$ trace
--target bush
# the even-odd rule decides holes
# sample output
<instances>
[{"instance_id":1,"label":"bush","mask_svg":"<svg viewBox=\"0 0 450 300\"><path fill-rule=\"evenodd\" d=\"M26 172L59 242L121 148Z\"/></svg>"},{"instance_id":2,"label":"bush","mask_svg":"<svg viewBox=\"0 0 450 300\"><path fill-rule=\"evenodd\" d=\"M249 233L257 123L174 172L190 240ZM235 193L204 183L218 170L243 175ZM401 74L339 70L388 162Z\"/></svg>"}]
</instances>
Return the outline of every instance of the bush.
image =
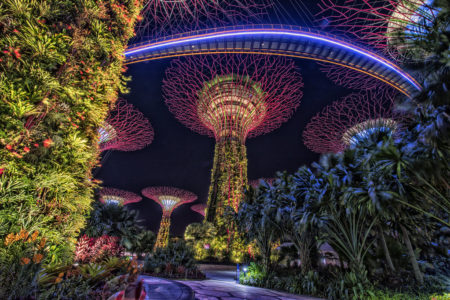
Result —
<instances>
[{"instance_id":1,"label":"bush","mask_svg":"<svg viewBox=\"0 0 450 300\"><path fill-rule=\"evenodd\" d=\"M27 230L22 230L18 233L11 233L7 235L4 241L0 240L1 245L5 247L0 249L0 299L14 299L27 296L36 286L36 274L41 267L41 265L47 253L45 249L46 245L46 238L39 236L38 230L30 234Z\"/></svg>"},{"instance_id":2,"label":"bush","mask_svg":"<svg viewBox=\"0 0 450 300\"><path fill-rule=\"evenodd\" d=\"M78 241L76 248L75 255L75 261L83 263L98 262L103 260L109 257L113 257L121 255L123 248L120 246L118 237L103 236L96 238L90 238L84 234Z\"/></svg>"},{"instance_id":3,"label":"bush","mask_svg":"<svg viewBox=\"0 0 450 300\"><path fill-rule=\"evenodd\" d=\"M126 288L126 286L136 281L139 270L136 262L116 258L110 258L97 263L92 263L76 265L58 266L49 266L45 268L40 272L38 282L38 294L40 299L105 299L114 293Z\"/></svg>"},{"instance_id":4,"label":"bush","mask_svg":"<svg viewBox=\"0 0 450 300\"><path fill-rule=\"evenodd\" d=\"M152 253L147 255L144 264L144 272L158 276L172 278L203 278L204 276L198 269L192 248L187 246L184 241L178 241L174 243L172 241L166 248L158 248Z\"/></svg>"}]
</instances>

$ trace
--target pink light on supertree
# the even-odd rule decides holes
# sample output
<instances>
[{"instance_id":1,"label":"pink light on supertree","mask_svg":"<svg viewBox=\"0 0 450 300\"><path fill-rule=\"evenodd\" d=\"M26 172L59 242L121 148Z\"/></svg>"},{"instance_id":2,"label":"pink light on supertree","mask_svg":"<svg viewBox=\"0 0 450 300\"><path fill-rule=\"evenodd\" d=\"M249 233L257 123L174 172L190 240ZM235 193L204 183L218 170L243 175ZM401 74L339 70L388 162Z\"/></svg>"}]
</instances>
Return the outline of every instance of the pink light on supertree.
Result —
<instances>
[{"instance_id":1,"label":"pink light on supertree","mask_svg":"<svg viewBox=\"0 0 450 300\"><path fill-rule=\"evenodd\" d=\"M373 134L378 133L382 133L390 135L398 133L402 129L402 124L406 118L400 114L394 111L394 97L387 94L381 95L376 92L368 92L359 94L354 93L332 103L311 119L303 133L304 144L311 150L319 153L340 152L350 146L357 144Z\"/></svg>"},{"instance_id":2,"label":"pink light on supertree","mask_svg":"<svg viewBox=\"0 0 450 300\"><path fill-rule=\"evenodd\" d=\"M204 217L205 217L206 213L206 211L207 205L202 203L203 204L198 204L191 206L191 210L200 214Z\"/></svg>"},{"instance_id":3,"label":"pink light on supertree","mask_svg":"<svg viewBox=\"0 0 450 300\"><path fill-rule=\"evenodd\" d=\"M261 185L262 180L270 185L272 185L275 180L275 178L260 178L258 179L257 179L249 181L249 185L253 187L254 188L256 188Z\"/></svg>"},{"instance_id":4,"label":"pink light on supertree","mask_svg":"<svg viewBox=\"0 0 450 300\"><path fill-rule=\"evenodd\" d=\"M166 78L163 83L163 92L169 109L179 121L197 133L216 138L216 146L208 202L207 221L216 222L216 216L222 216L227 205L237 210L242 197L244 188L247 184L247 164L245 142L248 137L254 137L271 131L279 127L290 118L300 103L303 85L301 76L296 70L294 61L281 57L255 55L219 55L215 56L198 56L175 60L166 72Z\"/></svg>"},{"instance_id":5,"label":"pink light on supertree","mask_svg":"<svg viewBox=\"0 0 450 300\"><path fill-rule=\"evenodd\" d=\"M131 104L122 99L119 99L114 109L109 114L102 127L98 129L99 137L99 145L101 151L111 150L128 151L136 151L144 148L152 142L154 137L154 131L148 119Z\"/></svg>"},{"instance_id":6,"label":"pink light on supertree","mask_svg":"<svg viewBox=\"0 0 450 300\"><path fill-rule=\"evenodd\" d=\"M419 53L414 45L414 41L423 37L428 32L438 13L436 9L431 6L433 0L351 0L347 1L337 0L321 0L320 6L321 10L320 14L321 18L320 22L323 24L327 23L338 31L340 31L364 41L377 48L389 54L396 59L410 58L414 56L417 58L423 57L423 53Z\"/></svg>"},{"instance_id":7,"label":"pink light on supertree","mask_svg":"<svg viewBox=\"0 0 450 300\"><path fill-rule=\"evenodd\" d=\"M103 188L100 192L100 196L99 200L104 204L123 205L139 202L142 200L142 197L134 193L127 191L119 189L113 188Z\"/></svg>"},{"instance_id":8,"label":"pink light on supertree","mask_svg":"<svg viewBox=\"0 0 450 300\"><path fill-rule=\"evenodd\" d=\"M151 199L157 203L162 207L163 214L155 245L155 249L156 248L166 247L169 241L170 219L172 212L178 207L183 204L192 202L196 200L197 196L191 192L173 187L161 186L157 187L149 187L142 190L142 194L146 197Z\"/></svg>"},{"instance_id":9,"label":"pink light on supertree","mask_svg":"<svg viewBox=\"0 0 450 300\"><path fill-rule=\"evenodd\" d=\"M261 20L261 17L267 14L267 9L272 5L271 0L260 0L256 1L248 0L153 0L146 0L142 15L142 20L137 26L137 35L141 37L153 37L186 31L195 30L228 25L247 24L247 23Z\"/></svg>"}]
</instances>

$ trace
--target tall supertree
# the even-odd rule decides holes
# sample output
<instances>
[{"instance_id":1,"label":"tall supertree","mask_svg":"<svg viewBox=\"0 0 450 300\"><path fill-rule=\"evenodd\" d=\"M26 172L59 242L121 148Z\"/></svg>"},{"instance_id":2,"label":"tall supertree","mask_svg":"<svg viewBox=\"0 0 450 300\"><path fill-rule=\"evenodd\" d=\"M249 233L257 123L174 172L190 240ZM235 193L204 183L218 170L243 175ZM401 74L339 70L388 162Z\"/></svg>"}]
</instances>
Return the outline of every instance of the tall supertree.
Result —
<instances>
[{"instance_id":1,"label":"tall supertree","mask_svg":"<svg viewBox=\"0 0 450 300\"><path fill-rule=\"evenodd\" d=\"M146 197L151 199L159 204L162 208L163 213L155 245L155 249L156 248L166 247L169 241L170 219L172 212L178 207L183 204L192 202L198 199L196 195L188 191L172 187L159 186L157 187L149 187L142 190L142 194Z\"/></svg>"},{"instance_id":2,"label":"tall supertree","mask_svg":"<svg viewBox=\"0 0 450 300\"><path fill-rule=\"evenodd\" d=\"M111 150L128 151L136 151L144 148L152 142L154 137L154 131L148 119L131 104L122 99L119 99L114 109L109 114L102 127L98 129L99 135L99 145L101 151Z\"/></svg>"},{"instance_id":3,"label":"tall supertree","mask_svg":"<svg viewBox=\"0 0 450 300\"><path fill-rule=\"evenodd\" d=\"M421 38L430 31L439 11L432 7L433 0L352 0L348 1L340 0L321 0L320 6L321 10L321 24L327 24L338 30L362 40L383 51L390 54L394 59L413 58L411 56L423 58L424 53L418 53L414 46L414 41ZM448 26L444 24L441 26Z\"/></svg>"},{"instance_id":4,"label":"tall supertree","mask_svg":"<svg viewBox=\"0 0 450 300\"><path fill-rule=\"evenodd\" d=\"M142 199L142 197L134 193L127 191L119 189L113 188L103 188L100 192L100 196L99 200L103 203L105 204L120 205L126 205L132 203L140 202Z\"/></svg>"},{"instance_id":5,"label":"tall supertree","mask_svg":"<svg viewBox=\"0 0 450 300\"><path fill-rule=\"evenodd\" d=\"M381 97L379 93L373 92L367 92L365 93L354 93L339 100L326 107L311 120L307 126L303 134L304 144L311 150L319 153L340 152L349 146L354 145L377 133L390 135L398 133L406 119L404 116L394 111L394 97L390 97L386 94Z\"/></svg>"},{"instance_id":6,"label":"tall supertree","mask_svg":"<svg viewBox=\"0 0 450 300\"><path fill-rule=\"evenodd\" d=\"M189 30L195 30L213 27L246 23L260 20L262 16L267 13L267 8L271 6L271 0L260 0L256 1L250 0L146 0L142 15L142 20L137 27L137 33L138 37L156 37L165 34L171 34Z\"/></svg>"},{"instance_id":7,"label":"tall supertree","mask_svg":"<svg viewBox=\"0 0 450 300\"><path fill-rule=\"evenodd\" d=\"M173 61L166 73L163 88L166 104L178 120L195 132L216 138L216 145L209 194L206 220L217 223L216 216L222 216L226 206L232 206L236 211L243 196L243 190L247 183L247 165L245 141L249 137L254 137L272 131L289 119L299 104L302 96L302 78L296 70L294 62L286 58L254 55L219 55L215 56L198 56Z\"/></svg>"},{"instance_id":8,"label":"tall supertree","mask_svg":"<svg viewBox=\"0 0 450 300\"><path fill-rule=\"evenodd\" d=\"M206 211L207 205L202 203L200 204L198 204L191 206L191 210L198 213L199 214L201 214L204 218L206 214Z\"/></svg>"}]
</instances>

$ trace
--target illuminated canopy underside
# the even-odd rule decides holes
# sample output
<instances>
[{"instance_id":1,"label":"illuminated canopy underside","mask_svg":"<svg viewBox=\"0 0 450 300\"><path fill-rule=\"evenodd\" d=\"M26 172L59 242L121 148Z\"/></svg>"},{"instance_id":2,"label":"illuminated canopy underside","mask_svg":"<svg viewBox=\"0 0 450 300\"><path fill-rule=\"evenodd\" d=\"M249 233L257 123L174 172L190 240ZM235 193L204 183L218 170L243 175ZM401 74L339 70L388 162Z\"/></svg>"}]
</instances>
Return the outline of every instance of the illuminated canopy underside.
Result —
<instances>
[{"instance_id":1,"label":"illuminated canopy underside","mask_svg":"<svg viewBox=\"0 0 450 300\"><path fill-rule=\"evenodd\" d=\"M264 100L264 93L258 84L252 82L250 79L240 80L230 75L228 76L217 77L212 81L205 83L203 90L199 93L198 112L199 117L205 126L214 132L216 136L216 140L221 140L225 138L237 139L244 142L249 132L260 125L264 119L266 114L266 106Z\"/></svg>"},{"instance_id":2,"label":"illuminated canopy underside","mask_svg":"<svg viewBox=\"0 0 450 300\"><path fill-rule=\"evenodd\" d=\"M397 127L397 123L394 119L379 118L377 119L371 119L357 124L349 129L344 133L342 137L342 141L345 145L352 146L365 139L366 139L374 133L377 132L383 132L390 135L396 131Z\"/></svg>"}]
</instances>

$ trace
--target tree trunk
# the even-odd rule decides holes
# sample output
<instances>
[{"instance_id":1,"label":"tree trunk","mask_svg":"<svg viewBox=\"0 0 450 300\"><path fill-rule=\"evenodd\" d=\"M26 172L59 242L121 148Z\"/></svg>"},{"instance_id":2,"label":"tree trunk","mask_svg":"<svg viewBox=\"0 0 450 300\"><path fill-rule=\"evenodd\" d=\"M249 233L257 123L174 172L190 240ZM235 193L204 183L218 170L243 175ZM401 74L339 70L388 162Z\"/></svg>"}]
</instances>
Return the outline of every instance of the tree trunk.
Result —
<instances>
[{"instance_id":1,"label":"tree trunk","mask_svg":"<svg viewBox=\"0 0 450 300\"><path fill-rule=\"evenodd\" d=\"M408 251L408 255L410 259L413 269L416 280L421 284L423 284L423 276L419 268L411 242L407 231L405 227L401 225L401 229L403 234L404 241L406 245Z\"/></svg>"},{"instance_id":2,"label":"tree trunk","mask_svg":"<svg viewBox=\"0 0 450 300\"><path fill-rule=\"evenodd\" d=\"M379 232L381 241L385 255L386 260L388 264L390 271L395 272L395 268L392 261L389 250L387 246L387 245L382 228L380 226L379 228Z\"/></svg>"}]
</instances>

